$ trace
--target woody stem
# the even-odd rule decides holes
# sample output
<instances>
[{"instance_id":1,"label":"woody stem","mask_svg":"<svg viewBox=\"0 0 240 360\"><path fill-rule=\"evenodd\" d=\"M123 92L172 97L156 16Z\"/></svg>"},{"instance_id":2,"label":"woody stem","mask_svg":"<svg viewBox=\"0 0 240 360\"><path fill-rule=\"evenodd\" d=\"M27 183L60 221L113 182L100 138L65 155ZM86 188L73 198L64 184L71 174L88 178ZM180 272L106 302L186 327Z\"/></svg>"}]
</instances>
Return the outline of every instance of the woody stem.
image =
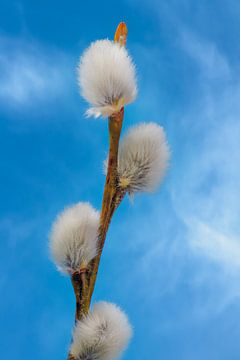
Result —
<instances>
[{"instance_id":1,"label":"woody stem","mask_svg":"<svg viewBox=\"0 0 240 360\"><path fill-rule=\"evenodd\" d=\"M92 261L91 266L91 270L89 284L89 289L87 302L87 306L90 306L91 299L95 284L102 252L106 237L107 232L113 213L115 209L116 197L118 190L118 177L117 173L118 157L118 152L119 142L122 126L124 111L123 108L119 113L112 115L109 119L109 149L108 166L106 179L103 197L101 214L98 241L98 246L99 250L98 254Z\"/></svg>"}]
</instances>

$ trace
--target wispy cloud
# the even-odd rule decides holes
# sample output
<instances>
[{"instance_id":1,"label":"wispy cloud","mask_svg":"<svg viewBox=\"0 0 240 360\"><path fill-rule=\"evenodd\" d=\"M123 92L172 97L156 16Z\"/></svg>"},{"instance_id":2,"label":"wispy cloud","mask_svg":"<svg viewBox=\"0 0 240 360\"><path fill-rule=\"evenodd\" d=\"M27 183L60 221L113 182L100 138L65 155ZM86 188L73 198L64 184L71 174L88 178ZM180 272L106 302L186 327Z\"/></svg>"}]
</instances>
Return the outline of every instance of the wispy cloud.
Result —
<instances>
[{"instance_id":1,"label":"wispy cloud","mask_svg":"<svg viewBox=\"0 0 240 360\"><path fill-rule=\"evenodd\" d=\"M189 221L188 218L187 222L189 233L190 246L194 252L199 253L220 264L225 268L227 272L240 273L240 243L239 238L234 238L214 229L214 228L207 224L196 220Z\"/></svg>"},{"instance_id":2,"label":"wispy cloud","mask_svg":"<svg viewBox=\"0 0 240 360\"><path fill-rule=\"evenodd\" d=\"M163 206L156 198L152 200L153 213L148 212L148 226L144 229L146 210L142 209L143 214L138 216L133 226L131 235L142 249L138 266L138 277L140 270L146 285L151 287L151 283L145 275L150 267L154 274L154 279L158 281L157 296L178 288L178 284L188 283L192 293L199 296L192 296L192 311L197 317L220 311L240 297L240 290L238 278L240 272L240 228L238 218L240 210L239 198L240 192L240 172L239 168L240 158L239 146L240 138L240 79L237 68L231 62L227 55L221 51L216 43L202 37L190 29L179 27L176 52L181 53L182 60L189 64L189 73L181 73L181 67L177 69L180 78L187 75L192 78L191 91L194 95L186 106L168 112L167 134L173 151L170 173L167 182L166 193L171 197L163 204L168 207L163 214ZM155 78L159 80L164 70L164 55L154 48L154 53L160 55L152 60L152 66L148 67L149 83ZM158 101L158 109L156 98L162 96L158 89L153 99L151 92L144 92L144 98L151 113L151 119L159 121L159 114L162 114L161 100ZM151 53L150 49L141 47L141 53ZM159 83L157 87L162 88L167 83ZM141 223L141 229L137 231L137 223ZM187 97L189 90L183 87ZM166 215L172 219L166 220ZM203 292L206 296L202 297Z\"/></svg>"},{"instance_id":3,"label":"wispy cloud","mask_svg":"<svg viewBox=\"0 0 240 360\"><path fill-rule=\"evenodd\" d=\"M198 35L192 32L185 29L181 31L181 35L180 36L182 49L190 56L195 64L197 64L201 72L201 75L206 79L215 79L219 78L226 81L231 77L231 68L227 60L224 55L220 53L215 43L206 40L202 40Z\"/></svg>"},{"instance_id":4,"label":"wispy cloud","mask_svg":"<svg viewBox=\"0 0 240 360\"><path fill-rule=\"evenodd\" d=\"M0 103L2 107L9 108L15 107L19 108L30 107L44 103L68 94L74 77L73 66L71 58L67 56L59 50L45 47L31 40L7 37L0 36Z\"/></svg>"},{"instance_id":5,"label":"wispy cloud","mask_svg":"<svg viewBox=\"0 0 240 360\"><path fill-rule=\"evenodd\" d=\"M198 220L195 225L195 232L199 232L205 236L201 237L206 249L209 241L209 251L215 245L216 255L219 251L219 245L226 248L224 263L228 262L230 267L239 266L239 261L234 261L228 253L232 250L235 260L239 253L240 247L239 228L237 216L240 206L236 196L240 193L240 172L238 166L240 159L238 148L240 136L240 107L238 103L240 92L240 85L239 78L223 55L218 52L215 44L211 44L204 41L198 41L195 37L192 43L189 38L183 37L183 47L201 67L203 76L210 74L221 76L222 84L219 90L219 82L211 82L211 88L204 92L198 102L202 110L196 115L192 107L186 117L186 122L200 121L199 133L202 137L198 147L190 156L186 154L186 158L184 166L185 182L177 185L183 189L175 197L178 211L185 218ZM186 224L191 228L191 237L195 243L193 235L194 222L186 220ZM223 260L224 249L218 260ZM234 81L231 81L231 73L234 73ZM208 123L209 113L212 119ZM205 254L212 256L210 251ZM206 79L204 84L210 83ZM211 64L210 69L206 64ZM203 55L199 56L202 51Z\"/></svg>"}]
</instances>

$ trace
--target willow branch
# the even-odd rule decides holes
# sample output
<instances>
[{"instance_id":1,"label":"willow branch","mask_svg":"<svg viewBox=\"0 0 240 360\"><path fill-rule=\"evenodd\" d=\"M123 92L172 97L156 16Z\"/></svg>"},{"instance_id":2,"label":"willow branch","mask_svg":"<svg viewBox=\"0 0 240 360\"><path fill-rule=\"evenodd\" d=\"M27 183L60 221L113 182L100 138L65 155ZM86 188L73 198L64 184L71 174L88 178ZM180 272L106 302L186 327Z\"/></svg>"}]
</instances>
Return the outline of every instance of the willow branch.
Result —
<instances>
[{"instance_id":1,"label":"willow branch","mask_svg":"<svg viewBox=\"0 0 240 360\"><path fill-rule=\"evenodd\" d=\"M91 272L89 284L88 303L88 307L90 304L91 298L94 288L98 271L101 256L106 237L107 231L110 224L113 213L117 206L117 194L119 190L118 183L117 167L118 163L118 152L119 142L122 126L124 112L123 108L119 113L115 114L109 118L109 148L108 167L104 191L100 221L99 233L98 242L98 255L92 260L91 267Z\"/></svg>"},{"instance_id":2,"label":"willow branch","mask_svg":"<svg viewBox=\"0 0 240 360\"><path fill-rule=\"evenodd\" d=\"M89 307L96 280L101 256L106 237L107 232L114 212L120 203L126 192L122 192L118 185L118 176L117 172L118 160L118 153L119 141L121 132L124 113L124 108L122 108L120 112L112 115L109 119L109 145L108 168L103 197L101 214L99 232L98 243L99 251L97 256L91 261L90 267L89 290L87 302L88 302L87 306ZM117 28L114 37L114 42L118 43L121 46L125 46L127 38L128 30L125 22L120 22Z\"/></svg>"},{"instance_id":3,"label":"willow branch","mask_svg":"<svg viewBox=\"0 0 240 360\"><path fill-rule=\"evenodd\" d=\"M118 160L118 155L119 141L121 132L124 113L124 107L119 112L110 116L108 124L109 128L109 146L108 167L103 197L100 221L98 241L98 255L93 259L88 267L88 272L76 273L72 275L72 282L76 298L76 310L75 321L80 320L88 313L92 295L95 285L101 256L107 233L113 214L123 198L126 192L119 188L118 183L118 176L117 172ZM117 42L122 46L126 46L127 28L125 23L121 21L115 33L114 41ZM76 360L69 351L68 360Z\"/></svg>"},{"instance_id":4,"label":"willow branch","mask_svg":"<svg viewBox=\"0 0 240 360\"><path fill-rule=\"evenodd\" d=\"M109 148L108 167L104 191L102 205L98 241L98 254L92 261L89 268L89 275L85 272L79 273L74 273L72 276L72 282L76 298L76 315L75 317L76 321L82 319L82 317L88 313L92 295L94 289L102 252L106 237L107 232L114 212L125 195L125 191L121 190L118 185L117 164L118 166L118 152L119 142L122 126L124 110L123 112L123 108L120 112L109 118ZM69 351L68 360L75 360Z\"/></svg>"}]
</instances>

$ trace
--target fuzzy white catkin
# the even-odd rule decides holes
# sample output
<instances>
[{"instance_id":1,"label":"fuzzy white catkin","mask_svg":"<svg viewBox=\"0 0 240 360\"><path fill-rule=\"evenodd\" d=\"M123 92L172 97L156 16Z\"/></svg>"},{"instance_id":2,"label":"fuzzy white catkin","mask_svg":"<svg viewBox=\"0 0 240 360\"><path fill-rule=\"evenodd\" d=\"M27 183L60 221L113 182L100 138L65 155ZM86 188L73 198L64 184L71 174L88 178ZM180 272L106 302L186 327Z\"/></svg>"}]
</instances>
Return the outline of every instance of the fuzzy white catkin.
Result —
<instances>
[{"instance_id":1,"label":"fuzzy white catkin","mask_svg":"<svg viewBox=\"0 0 240 360\"><path fill-rule=\"evenodd\" d=\"M99 212L94 209L89 203L80 203L67 208L59 215L53 224L50 236L50 249L54 260L59 270L65 273L70 273L80 269L80 266L86 266L97 254L97 239L99 223Z\"/></svg>"},{"instance_id":2,"label":"fuzzy white catkin","mask_svg":"<svg viewBox=\"0 0 240 360\"><path fill-rule=\"evenodd\" d=\"M82 96L93 106L87 111L87 116L92 116L99 117L100 115L105 116L109 116L118 111L126 104L131 103L135 99L137 92L136 78L135 71L135 67L125 47L106 39L107 40L99 40L91 44L89 48L82 55L78 68L78 78Z\"/></svg>"},{"instance_id":3,"label":"fuzzy white catkin","mask_svg":"<svg viewBox=\"0 0 240 360\"><path fill-rule=\"evenodd\" d=\"M71 354L78 360L113 360L118 359L127 346L132 334L132 329L127 317L123 311L113 303L101 302L96 304L91 312L82 320L77 322L73 335L73 342L70 349Z\"/></svg>"},{"instance_id":4,"label":"fuzzy white catkin","mask_svg":"<svg viewBox=\"0 0 240 360\"><path fill-rule=\"evenodd\" d=\"M131 194L138 192L150 192L156 189L163 177L167 168L170 154L164 131L162 127L155 123L143 123L130 129L120 145L118 160L118 170L120 185L124 188Z\"/></svg>"}]
</instances>

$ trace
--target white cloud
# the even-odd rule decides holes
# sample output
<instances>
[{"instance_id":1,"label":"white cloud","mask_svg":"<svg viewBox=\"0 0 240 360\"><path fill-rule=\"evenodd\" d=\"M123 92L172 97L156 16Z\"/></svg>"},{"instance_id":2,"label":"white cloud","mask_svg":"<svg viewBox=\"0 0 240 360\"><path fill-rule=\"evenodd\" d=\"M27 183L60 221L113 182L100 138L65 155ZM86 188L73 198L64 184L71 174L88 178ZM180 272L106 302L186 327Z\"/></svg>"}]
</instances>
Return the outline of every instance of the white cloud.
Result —
<instances>
[{"instance_id":1,"label":"white cloud","mask_svg":"<svg viewBox=\"0 0 240 360\"><path fill-rule=\"evenodd\" d=\"M240 228L238 224L238 215L240 211L240 204L238 200L240 193L240 170L238 165L240 161L239 143L240 137L240 106L238 102L240 91L239 77L237 82L229 82L229 86L225 84L215 93L216 87L213 82L211 89L198 100L201 105L201 112L195 115L195 109L191 108L186 118L186 122L198 121L202 124L199 127L199 145L191 155L187 154L182 167L179 171L184 171L184 183L178 182L175 198L176 207L179 214L190 229L189 242L206 256L231 268L235 267L240 272ZM232 72L226 58L218 52L216 45L195 40L191 43L188 38L187 51L191 53L196 62L200 63L204 74L213 73L221 75L222 80L229 80ZM184 38L183 47L185 49L186 42ZM208 124L209 113L211 118ZM205 64L211 64L210 68ZM212 49L214 49L214 57Z\"/></svg>"},{"instance_id":2,"label":"white cloud","mask_svg":"<svg viewBox=\"0 0 240 360\"><path fill-rule=\"evenodd\" d=\"M190 245L193 251L199 254L200 253L205 256L216 262L220 263L224 267L227 272L231 271L239 273L240 271L240 242L239 238L234 238L214 229L214 228L205 223L195 220L191 221L190 222L188 218L187 222L189 233Z\"/></svg>"},{"instance_id":3,"label":"white cloud","mask_svg":"<svg viewBox=\"0 0 240 360\"><path fill-rule=\"evenodd\" d=\"M69 91L69 84L72 80L72 77L75 75L69 58L58 50L50 49L30 40L18 39L0 36L0 100L1 106L9 108L15 107L19 108L33 106L40 103L49 101L58 98L64 94L66 95Z\"/></svg>"},{"instance_id":4,"label":"white cloud","mask_svg":"<svg viewBox=\"0 0 240 360\"><path fill-rule=\"evenodd\" d=\"M173 151L170 175L166 180L166 185L169 189L175 214L169 213L167 208L165 215L156 197L152 202L154 215L148 212L149 226L145 232L142 228L143 221L135 220L141 224L141 234L137 235L135 222L132 236L140 238L142 248L145 246L140 263L139 271L143 272L150 268L154 273L154 277L159 283L157 296L166 290L171 291L183 281L189 285L195 296L193 300L193 311L201 316L220 311L240 297L239 277L240 273L240 226L239 222L240 204L240 153L239 149L240 139L240 77L237 70L225 54L220 51L216 43L203 39L189 30L183 30L179 29L178 48L189 63L194 78L192 82L192 98L186 106L176 110L169 109L166 133ZM160 98L158 109L150 91L150 96L145 99L151 112L151 119L158 119L161 112ZM147 70L150 80L159 78L161 57L157 56L156 65ZM173 217L168 226L163 227L162 223L169 222L168 215ZM158 84L159 88L164 94L164 84ZM151 53L151 49L143 49L142 53ZM153 94L160 97L160 90ZM147 212L143 210L145 218Z\"/></svg>"},{"instance_id":5,"label":"white cloud","mask_svg":"<svg viewBox=\"0 0 240 360\"><path fill-rule=\"evenodd\" d=\"M181 34L181 45L184 50L200 68L201 72L206 78L213 79L220 78L224 80L231 76L231 69L226 58L220 53L215 43L206 41L202 41L198 36L190 31L184 30Z\"/></svg>"}]
</instances>

